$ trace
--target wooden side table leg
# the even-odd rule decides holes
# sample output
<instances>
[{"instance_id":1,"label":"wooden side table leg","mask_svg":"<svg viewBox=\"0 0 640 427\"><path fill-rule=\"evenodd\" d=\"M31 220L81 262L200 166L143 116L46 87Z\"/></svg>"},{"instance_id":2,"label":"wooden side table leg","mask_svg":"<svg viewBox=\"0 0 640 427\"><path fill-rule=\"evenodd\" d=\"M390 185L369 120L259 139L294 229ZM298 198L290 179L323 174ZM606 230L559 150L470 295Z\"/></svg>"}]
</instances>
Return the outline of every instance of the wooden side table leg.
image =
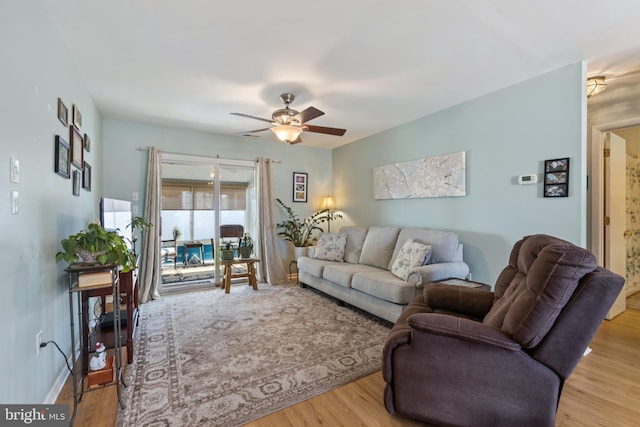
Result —
<instances>
[{"instance_id":1,"label":"wooden side table leg","mask_svg":"<svg viewBox=\"0 0 640 427\"><path fill-rule=\"evenodd\" d=\"M224 277L223 277L225 289L225 293L230 293L231 277L231 265L229 264L225 264L224 269Z\"/></svg>"},{"instance_id":2,"label":"wooden side table leg","mask_svg":"<svg viewBox=\"0 0 640 427\"><path fill-rule=\"evenodd\" d=\"M249 262L248 265L249 281L253 288L253 290L257 290L258 289L255 269L255 263L253 262Z\"/></svg>"}]
</instances>

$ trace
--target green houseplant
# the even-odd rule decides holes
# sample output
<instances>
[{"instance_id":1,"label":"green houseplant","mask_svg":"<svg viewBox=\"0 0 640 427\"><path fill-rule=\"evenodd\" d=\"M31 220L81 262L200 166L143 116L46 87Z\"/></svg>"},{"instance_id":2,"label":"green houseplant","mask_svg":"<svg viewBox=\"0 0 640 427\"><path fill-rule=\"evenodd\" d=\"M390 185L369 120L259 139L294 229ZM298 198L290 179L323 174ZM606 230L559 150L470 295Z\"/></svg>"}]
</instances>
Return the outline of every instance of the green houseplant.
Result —
<instances>
[{"instance_id":1,"label":"green houseplant","mask_svg":"<svg viewBox=\"0 0 640 427\"><path fill-rule=\"evenodd\" d=\"M173 239L174 240L177 242L181 235L181 233L180 229L176 226L174 226L172 231Z\"/></svg>"},{"instance_id":2,"label":"green houseplant","mask_svg":"<svg viewBox=\"0 0 640 427\"><path fill-rule=\"evenodd\" d=\"M120 236L116 230L107 230L97 223L90 223L86 229L61 240L62 250L56 253L56 261L65 261L70 265L77 263L79 259L88 264L100 264L104 265L115 264L121 266L124 272L129 271L135 267L135 255L128 247L124 237Z\"/></svg>"},{"instance_id":3,"label":"green houseplant","mask_svg":"<svg viewBox=\"0 0 640 427\"><path fill-rule=\"evenodd\" d=\"M252 238L249 233L244 233L243 237L239 241L239 247L238 252L239 250L240 257L245 259L250 258L253 251L254 243Z\"/></svg>"},{"instance_id":4,"label":"green houseplant","mask_svg":"<svg viewBox=\"0 0 640 427\"><path fill-rule=\"evenodd\" d=\"M145 218L140 216L137 216L132 218L131 222L126 226L131 228L134 233L132 235L133 251L136 255L136 248L137 236L135 233L136 230L142 231L149 228L154 225Z\"/></svg>"},{"instance_id":5,"label":"green houseplant","mask_svg":"<svg viewBox=\"0 0 640 427\"><path fill-rule=\"evenodd\" d=\"M235 252L232 246L232 242L230 241L223 241L223 242L220 249L220 259L224 261L227 260L225 261L233 260L235 255L234 252Z\"/></svg>"},{"instance_id":6,"label":"green houseplant","mask_svg":"<svg viewBox=\"0 0 640 427\"><path fill-rule=\"evenodd\" d=\"M132 228L132 230L139 230L141 231L145 229L149 228L154 225L145 218L140 216L135 216L137 217L133 217L131 221L127 226Z\"/></svg>"},{"instance_id":7,"label":"green houseplant","mask_svg":"<svg viewBox=\"0 0 640 427\"><path fill-rule=\"evenodd\" d=\"M277 203L287 212L287 219L276 224L276 228L280 230L278 235L283 237L285 241L290 241L296 247L304 247L313 246L317 238L313 235L315 231L323 232L323 230L319 225L330 220L343 217L339 214L326 209L317 211L307 218L302 219L288 206L283 203L280 199L276 199Z\"/></svg>"}]
</instances>

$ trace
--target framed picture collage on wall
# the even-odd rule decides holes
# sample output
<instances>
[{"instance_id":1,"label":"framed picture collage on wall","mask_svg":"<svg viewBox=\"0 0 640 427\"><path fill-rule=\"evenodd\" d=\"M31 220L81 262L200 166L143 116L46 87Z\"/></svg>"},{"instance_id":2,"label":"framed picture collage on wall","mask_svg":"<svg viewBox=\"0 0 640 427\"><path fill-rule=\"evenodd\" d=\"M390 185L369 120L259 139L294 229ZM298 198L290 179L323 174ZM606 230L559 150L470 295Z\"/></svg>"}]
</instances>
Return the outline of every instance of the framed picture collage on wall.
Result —
<instances>
[{"instance_id":1,"label":"framed picture collage on wall","mask_svg":"<svg viewBox=\"0 0 640 427\"><path fill-rule=\"evenodd\" d=\"M307 202L308 180L308 174L301 172L293 172L293 202Z\"/></svg>"},{"instance_id":2,"label":"framed picture collage on wall","mask_svg":"<svg viewBox=\"0 0 640 427\"><path fill-rule=\"evenodd\" d=\"M69 110L59 96L57 103L57 117L64 127L69 129L68 143L61 135L55 135L54 157L54 172L62 177L66 179L72 178L72 193L75 197L80 195L80 187L90 192L92 179L91 174L92 170L90 164L85 161L84 152L90 152L91 148L91 141L89 135L81 133L82 127L82 116L77 104L72 104L72 111L71 124L69 121ZM75 167L77 170L71 170L71 166Z\"/></svg>"},{"instance_id":3,"label":"framed picture collage on wall","mask_svg":"<svg viewBox=\"0 0 640 427\"><path fill-rule=\"evenodd\" d=\"M544 197L568 197L569 191L569 158L559 158L557 159L545 160L544 175Z\"/></svg>"}]
</instances>

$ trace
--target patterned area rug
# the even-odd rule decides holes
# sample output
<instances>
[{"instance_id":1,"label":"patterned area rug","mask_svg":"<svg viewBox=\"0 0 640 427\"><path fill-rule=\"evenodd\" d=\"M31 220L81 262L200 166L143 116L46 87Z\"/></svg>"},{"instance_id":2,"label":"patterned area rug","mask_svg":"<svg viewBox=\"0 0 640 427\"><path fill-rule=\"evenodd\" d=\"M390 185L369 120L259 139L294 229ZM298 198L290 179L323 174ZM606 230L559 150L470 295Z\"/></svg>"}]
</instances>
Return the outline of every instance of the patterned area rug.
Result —
<instances>
[{"instance_id":1,"label":"patterned area rug","mask_svg":"<svg viewBox=\"0 0 640 427\"><path fill-rule=\"evenodd\" d=\"M133 364L128 366L125 377L128 387L123 389L126 408L118 413L116 426L226 426L239 425L345 384L380 369L383 344L391 324L351 308L338 306L334 300L310 290L292 284L275 286L260 283L258 292L244 284L232 286L230 295L219 289L168 296L141 306L141 317Z\"/></svg>"}]
</instances>

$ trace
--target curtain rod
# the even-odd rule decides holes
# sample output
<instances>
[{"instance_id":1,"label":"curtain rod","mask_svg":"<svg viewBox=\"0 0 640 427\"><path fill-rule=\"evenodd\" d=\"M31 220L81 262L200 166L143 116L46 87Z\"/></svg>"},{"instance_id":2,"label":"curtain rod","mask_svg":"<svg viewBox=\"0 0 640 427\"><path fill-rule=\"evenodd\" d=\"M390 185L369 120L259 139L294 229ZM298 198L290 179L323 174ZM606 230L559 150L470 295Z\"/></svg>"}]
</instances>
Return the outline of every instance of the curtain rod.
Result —
<instances>
[{"instance_id":1,"label":"curtain rod","mask_svg":"<svg viewBox=\"0 0 640 427\"><path fill-rule=\"evenodd\" d=\"M224 157L220 157L220 155L216 153L215 158L219 159L234 160L243 161L247 161L247 159L236 159ZM170 152L162 151L160 152L165 154L180 155L193 155L191 154L182 153ZM146 146L148 147L137 147L138 152L139 151L147 151L152 147ZM275 160L271 159L271 163L281 164L283 160ZM258 158L255 158L254 161L258 163ZM198 155L194 155L192 156L196 156ZM211 156L206 156L209 157Z\"/></svg>"}]
</instances>

